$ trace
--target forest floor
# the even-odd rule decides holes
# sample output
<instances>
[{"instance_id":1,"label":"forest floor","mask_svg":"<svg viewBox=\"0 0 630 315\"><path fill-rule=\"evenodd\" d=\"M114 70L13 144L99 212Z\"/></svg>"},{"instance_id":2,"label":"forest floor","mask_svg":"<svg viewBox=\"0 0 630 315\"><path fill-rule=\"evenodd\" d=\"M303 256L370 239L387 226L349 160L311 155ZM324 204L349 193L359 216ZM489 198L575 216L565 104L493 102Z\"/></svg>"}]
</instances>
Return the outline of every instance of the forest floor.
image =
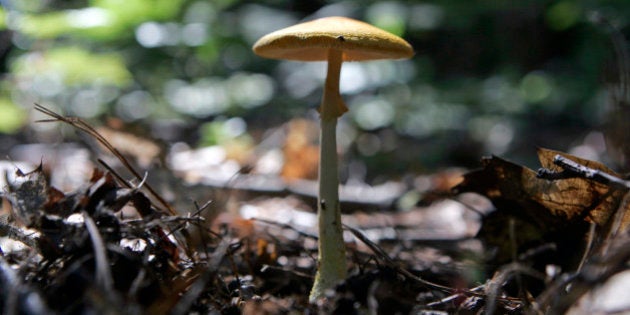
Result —
<instances>
[{"instance_id":1,"label":"forest floor","mask_svg":"<svg viewBox=\"0 0 630 315\"><path fill-rule=\"evenodd\" d=\"M349 276L316 304L307 300L316 268L317 246L314 181L264 176L238 166L235 176L230 167L218 162L207 176L191 165L200 158L198 151L180 149L180 159L170 158L182 167L156 168L145 174L133 171L117 145L110 144L86 124L48 112L50 116L87 132L117 158L101 158L96 166L91 161L95 149L76 144L25 145L13 152L26 158L0 163L4 173L0 230L0 309L7 314L79 313L116 314L428 314L617 313L630 312L627 296L630 252L628 182L603 165L544 148L538 151L542 169L537 172L497 157L485 158L479 170L448 169L425 176L416 176L407 183L390 181L377 185L345 184L341 191Z\"/></svg>"}]
</instances>

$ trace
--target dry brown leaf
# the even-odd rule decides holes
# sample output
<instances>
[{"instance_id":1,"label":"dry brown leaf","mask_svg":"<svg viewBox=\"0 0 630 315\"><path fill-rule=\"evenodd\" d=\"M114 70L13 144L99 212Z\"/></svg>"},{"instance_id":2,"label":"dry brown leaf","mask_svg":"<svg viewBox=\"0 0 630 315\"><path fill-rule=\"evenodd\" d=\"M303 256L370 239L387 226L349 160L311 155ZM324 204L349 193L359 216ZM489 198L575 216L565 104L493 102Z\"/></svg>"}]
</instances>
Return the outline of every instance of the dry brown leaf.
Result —
<instances>
[{"instance_id":1,"label":"dry brown leaf","mask_svg":"<svg viewBox=\"0 0 630 315\"><path fill-rule=\"evenodd\" d=\"M563 216L569 219L583 218L589 222L593 222L604 227L618 208L622 197L625 192L592 180L581 178L569 178L567 179L550 181L543 179L530 182L526 189L531 192L532 197L549 210L553 216ZM559 172L563 170L553 164L554 156L560 155L581 165L618 177L619 175L601 163L583 159L561 152L545 149L539 149L538 154L542 167Z\"/></svg>"},{"instance_id":2,"label":"dry brown leaf","mask_svg":"<svg viewBox=\"0 0 630 315\"><path fill-rule=\"evenodd\" d=\"M287 134L283 150L284 160L284 164L280 175L286 180L305 179L316 179L317 175L319 159L319 147L317 144L317 125L311 121L303 119L295 119L288 123L287 128Z\"/></svg>"},{"instance_id":3,"label":"dry brown leaf","mask_svg":"<svg viewBox=\"0 0 630 315\"><path fill-rule=\"evenodd\" d=\"M490 238L489 243L502 247L504 251L510 251L508 224L509 220L514 220L514 229L519 238L516 242L518 247L528 243L555 242L560 238L574 239L574 244L581 247L589 223L595 223L602 235L606 235L613 223L613 218L618 209L626 214L620 221L619 231L626 230L630 224L630 216L626 206L619 209L626 190L610 186L590 179L575 177L552 180L537 177L536 171L493 156L482 160L483 169L465 174L463 182L454 188L456 193L475 192L488 197L497 208L497 212L484 222L480 235L484 238ZM542 167L559 173L563 170L554 164L554 158L559 155L586 167L614 176L621 176L600 163L583 159L561 152L541 148L537 151ZM510 256L505 252L498 255Z\"/></svg>"},{"instance_id":4,"label":"dry brown leaf","mask_svg":"<svg viewBox=\"0 0 630 315\"><path fill-rule=\"evenodd\" d=\"M496 157L483 159L483 169L466 174L462 183L455 187L456 192L476 192L486 196L498 205L507 203L518 205L518 214L532 219L541 226L551 230L557 229L577 221L593 222L601 226L605 226L618 207L625 191L591 180L577 177L564 179L552 180L538 178L536 172L530 169ZM553 164L553 160L556 155L560 155L582 165L619 177L616 173L600 163L583 159L563 153L546 149L539 149L538 154L542 167L555 171L563 171L559 167ZM625 222L622 227L626 228L630 222Z\"/></svg>"}]
</instances>

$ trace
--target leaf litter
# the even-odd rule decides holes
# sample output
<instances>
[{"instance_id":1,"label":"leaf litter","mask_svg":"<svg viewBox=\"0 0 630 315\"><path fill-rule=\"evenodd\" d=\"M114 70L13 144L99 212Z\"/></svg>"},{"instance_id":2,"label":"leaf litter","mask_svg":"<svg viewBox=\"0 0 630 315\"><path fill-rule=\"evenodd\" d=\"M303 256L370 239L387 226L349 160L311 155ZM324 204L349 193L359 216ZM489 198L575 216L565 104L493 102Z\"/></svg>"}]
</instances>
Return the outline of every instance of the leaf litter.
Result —
<instances>
[{"instance_id":1,"label":"leaf litter","mask_svg":"<svg viewBox=\"0 0 630 315\"><path fill-rule=\"evenodd\" d=\"M547 149L538 149L542 170L535 171L497 157L483 159L483 168L464 174L453 188L453 171L435 175L434 183L419 193L414 185L407 189L425 197L404 213L379 203L375 207L383 211L353 211L344 215L350 275L320 303L310 305L307 299L316 265L316 236L312 228L313 213L308 196L287 191L274 197L264 195L265 191L239 188L239 209L247 212L226 210L209 215L220 200L211 200L191 211L175 208L168 203L98 131L79 119L64 117L37 105L55 121L62 121L91 135L120 160L133 178L129 181L101 160L84 186L67 193L50 186L41 166L30 172L19 169L6 178L0 236L23 245L2 252L0 259L0 288L0 305L4 311L31 314L51 313L256 314L333 313L339 314L390 313L436 314L447 313L477 314L564 313L577 307L584 296L626 270L630 255L628 186L624 178L602 164ZM445 222L464 222L463 228L451 231L438 217L447 213ZM229 193L225 186L220 193Z\"/></svg>"}]
</instances>

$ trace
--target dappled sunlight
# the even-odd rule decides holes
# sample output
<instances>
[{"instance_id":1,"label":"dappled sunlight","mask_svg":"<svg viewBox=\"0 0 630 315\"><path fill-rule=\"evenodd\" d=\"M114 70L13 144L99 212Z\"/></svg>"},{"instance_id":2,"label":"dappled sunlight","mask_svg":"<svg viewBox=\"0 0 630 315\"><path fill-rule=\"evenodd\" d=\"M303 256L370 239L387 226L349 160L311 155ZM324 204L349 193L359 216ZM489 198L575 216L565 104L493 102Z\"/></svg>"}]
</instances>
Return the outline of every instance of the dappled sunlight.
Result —
<instances>
[{"instance_id":1,"label":"dappled sunlight","mask_svg":"<svg viewBox=\"0 0 630 315\"><path fill-rule=\"evenodd\" d=\"M409 26L412 30L429 30L438 28L443 22L444 17L445 13L445 9L438 5L426 3L421 4L416 4L412 5L410 9Z\"/></svg>"},{"instance_id":2,"label":"dappled sunlight","mask_svg":"<svg viewBox=\"0 0 630 315\"><path fill-rule=\"evenodd\" d=\"M148 48L152 48L164 46L174 46L179 44L183 44L187 46L200 46L206 43L208 36L208 25L204 23L191 23L183 25L175 23L159 23L151 21L143 23L136 28L135 33L136 39L141 46Z\"/></svg>"},{"instance_id":3,"label":"dappled sunlight","mask_svg":"<svg viewBox=\"0 0 630 315\"><path fill-rule=\"evenodd\" d=\"M118 117L126 121L132 121L145 118L151 115L153 111L153 104L155 101L152 95L146 91L139 90L135 90L120 97L117 102L115 109Z\"/></svg>"},{"instance_id":4,"label":"dappled sunlight","mask_svg":"<svg viewBox=\"0 0 630 315\"><path fill-rule=\"evenodd\" d=\"M405 134L417 137L426 137L437 131L462 130L466 125L470 116L470 112L468 108L462 104L437 103L425 102L418 108L410 112L406 116L401 118L400 123L396 126Z\"/></svg>"},{"instance_id":5,"label":"dappled sunlight","mask_svg":"<svg viewBox=\"0 0 630 315\"><path fill-rule=\"evenodd\" d=\"M525 101L532 103L540 102L551 96L553 92L553 85L549 78L543 73L539 72L532 72L534 73L529 73L522 78L520 85L520 90L522 94Z\"/></svg>"},{"instance_id":6,"label":"dappled sunlight","mask_svg":"<svg viewBox=\"0 0 630 315\"><path fill-rule=\"evenodd\" d=\"M227 79L226 86L229 93L231 101L237 106L247 109L265 105L271 100L275 91L275 83L270 77L264 74L236 73Z\"/></svg>"},{"instance_id":7,"label":"dappled sunlight","mask_svg":"<svg viewBox=\"0 0 630 315\"><path fill-rule=\"evenodd\" d=\"M398 36L402 36L405 34L407 23L410 17L408 7L399 2L392 1L390 2L377 2L369 6L366 10L366 21L374 25Z\"/></svg>"},{"instance_id":8,"label":"dappled sunlight","mask_svg":"<svg viewBox=\"0 0 630 315\"><path fill-rule=\"evenodd\" d=\"M112 13L104 9L100 8L93 7L95 8L88 8L77 10L68 10L66 14L66 18L68 23L70 27L81 28L103 27L109 25L113 22L113 18Z\"/></svg>"},{"instance_id":9,"label":"dappled sunlight","mask_svg":"<svg viewBox=\"0 0 630 315\"><path fill-rule=\"evenodd\" d=\"M340 150L348 150L356 140L356 158L379 158L386 143L377 133L384 131L399 137L408 137L418 146L428 145L435 154L431 159L421 157L420 164L448 164L458 149L443 144L474 142L477 155L487 152L514 152L521 146L533 146L524 135L527 131L517 125L521 119L543 114L555 120L568 113L595 126L601 118L606 94L589 95L588 90L597 84L596 72L580 72L588 55L593 65L600 61L594 45L575 44L577 63L557 62L561 59L537 60L546 53L527 47L503 51L507 46L519 44L519 36L509 36L511 43L486 39L520 32L508 27L507 21L488 17L501 16L500 9L469 4L377 2L362 6L355 2L335 2L321 6L302 4L291 10L273 5L222 1L161 1L133 0L124 8L113 1L99 1L90 6L41 11L45 4L22 4L6 9L6 26L14 32L10 39L20 50L13 52L9 70L14 89L5 93L18 109L31 107L33 102L52 103L70 114L94 118L114 114L127 122L161 125L163 121L177 121L182 127L202 121L236 117L264 129L264 121L274 120L274 128L285 118L296 114L316 119L315 108L319 105L326 69L325 62L271 61L256 57L249 46L262 35L301 21L332 15L352 16L372 23L411 41L416 53L412 59L343 63L339 88L350 111L339 125L350 133L339 136ZM522 19L551 29L539 36L555 36L582 23L575 16L586 9L580 5L562 2L539 10L540 20ZM464 29L475 29L476 39L462 35ZM502 10L517 10L518 6L505 4ZM189 132L186 141L198 141ZM521 42L532 41L536 38L523 37Z\"/></svg>"},{"instance_id":10,"label":"dappled sunlight","mask_svg":"<svg viewBox=\"0 0 630 315\"><path fill-rule=\"evenodd\" d=\"M495 75L484 80L482 84L482 89L480 94L482 106L489 112L522 113L527 108L519 89L509 78L499 75Z\"/></svg>"},{"instance_id":11,"label":"dappled sunlight","mask_svg":"<svg viewBox=\"0 0 630 315\"><path fill-rule=\"evenodd\" d=\"M200 80L191 84L181 80L172 80L166 83L164 91L166 98L169 102L177 111L191 115L201 117L223 112L228 106L228 97L226 92L223 87L223 81L219 78L209 78Z\"/></svg>"},{"instance_id":12,"label":"dappled sunlight","mask_svg":"<svg viewBox=\"0 0 630 315\"><path fill-rule=\"evenodd\" d=\"M247 4L238 9L238 15L237 26L249 47L257 40L264 35L271 32L291 25L296 23L298 19L295 15L287 11L257 4Z\"/></svg>"},{"instance_id":13,"label":"dappled sunlight","mask_svg":"<svg viewBox=\"0 0 630 315\"><path fill-rule=\"evenodd\" d=\"M271 99L274 89L274 83L267 75L260 74L235 73L231 77L224 79L219 77L207 78L201 79L191 84L181 80L172 80L166 83L164 91L165 97L173 108L180 112L199 117L203 117L223 113L232 106L238 106L246 109L260 106L267 103Z\"/></svg>"},{"instance_id":14,"label":"dappled sunlight","mask_svg":"<svg viewBox=\"0 0 630 315\"><path fill-rule=\"evenodd\" d=\"M630 89L628 44L630 0L592 1L361 1L125 0L0 0L0 289L0 307L7 313L285 314L546 313L611 313L629 310L619 293L628 287L628 270L630 217L628 172L630 168ZM283 38L265 35L299 23L297 31ZM325 265L335 272L309 297L309 288L321 281ZM400 37L390 36L361 22L366 22Z\"/></svg>"},{"instance_id":15,"label":"dappled sunlight","mask_svg":"<svg viewBox=\"0 0 630 315\"><path fill-rule=\"evenodd\" d=\"M490 115L486 116L473 118L469 122L468 127L472 137L476 141L483 144L484 152L489 152L499 154L503 154L508 150L510 145L514 139L515 131L511 122L500 116L493 116Z\"/></svg>"},{"instance_id":16,"label":"dappled sunlight","mask_svg":"<svg viewBox=\"0 0 630 315\"><path fill-rule=\"evenodd\" d=\"M395 116L395 106L383 98L358 97L353 99L350 105L350 113L361 129L368 130L372 130L387 127L393 123Z\"/></svg>"}]
</instances>

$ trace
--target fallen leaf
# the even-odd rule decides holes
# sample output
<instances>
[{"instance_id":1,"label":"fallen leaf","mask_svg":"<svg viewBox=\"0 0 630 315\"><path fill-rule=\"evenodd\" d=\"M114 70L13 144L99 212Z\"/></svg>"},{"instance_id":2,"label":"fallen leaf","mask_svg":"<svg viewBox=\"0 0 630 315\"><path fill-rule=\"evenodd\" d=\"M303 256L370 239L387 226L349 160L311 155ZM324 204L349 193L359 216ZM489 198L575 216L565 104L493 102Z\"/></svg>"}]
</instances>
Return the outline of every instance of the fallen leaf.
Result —
<instances>
[{"instance_id":1,"label":"fallen leaf","mask_svg":"<svg viewBox=\"0 0 630 315\"><path fill-rule=\"evenodd\" d=\"M295 119L288 123L287 128L287 134L283 148L284 164L281 173L281 177L289 181L299 179L316 179L317 175L319 159L319 147L317 144L317 127L313 122L303 119Z\"/></svg>"},{"instance_id":2,"label":"fallen leaf","mask_svg":"<svg viewBox=\"0 0 630 315\"><path fill-rule=\"evenodd\" d=\"M43 208L47 201L48 197L48 184L42 170L42 163L36 169L27 173L23 173L19 168L16 172L15 181L9 181L7 185L8 192L7 196L12 206L12 215L15 220L28 227L31 227L37 223L39 217L41 217Z\"/></svg>"},{"instance_id":3,"label":"fallen leaf","mask_svg":"<svg viewBox=\"0 0 630 315\"><path fill-rule=\"evenodd\" d=\"M486 218L478 235L488 243L500 247L498 257L507 259L513 249L510 243L509 230L510 220L514 220L512 226L518 239L514 240L520 252L525 245L541 244L547 242L565 244L565 240L572 241L574 245L583 246L583 240L590 223L596 224L600 235L606 235L613 223L612 219L618 210L627 212L627 206L619 210L623 198L627 190L613 187L590 179L579 177L562 178L553 180L538 177L536 171L530 169L494 156L482 160L483 168L466 174L462 182L454 188L454 193L474 192L490 198L497 211ZM601 163L583 159L561 152L541 148L537 151L542 167L560 173L563 169L554 164L554 158L559 155L586 167L618 177L619 175ZM624 215L620 222L619 231L626 230L630 224L630 215ZM580 254L573 245L573 252Z\"/></svg>"}]
</instances>

